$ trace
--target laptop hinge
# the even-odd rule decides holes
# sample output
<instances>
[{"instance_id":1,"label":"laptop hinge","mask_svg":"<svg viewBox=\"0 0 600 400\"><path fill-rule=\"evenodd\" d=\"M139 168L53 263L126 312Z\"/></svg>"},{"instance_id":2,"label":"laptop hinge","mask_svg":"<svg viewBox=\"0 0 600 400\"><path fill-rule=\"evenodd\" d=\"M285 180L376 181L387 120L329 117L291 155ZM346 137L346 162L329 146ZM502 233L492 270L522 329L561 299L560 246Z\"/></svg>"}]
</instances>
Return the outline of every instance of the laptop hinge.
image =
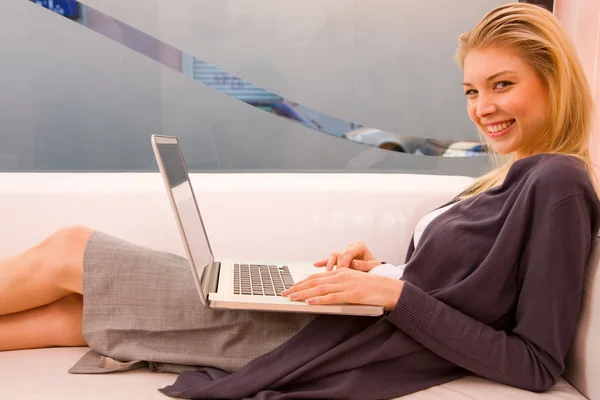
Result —
<instances>
[{"instance_id":1,"label":"laptop hinge","mask_svg":"<svg viewBox=\"0 0 600 400\"><path fill-rule=\"evenodd\" d=\"M221 266L221 262L213 262L213 268L211 268L211 274L210 279L208 285L208 290L207 294L210 293L215 293L217 292L217 288L220 271Z\"/></svg>"}]
</instances>

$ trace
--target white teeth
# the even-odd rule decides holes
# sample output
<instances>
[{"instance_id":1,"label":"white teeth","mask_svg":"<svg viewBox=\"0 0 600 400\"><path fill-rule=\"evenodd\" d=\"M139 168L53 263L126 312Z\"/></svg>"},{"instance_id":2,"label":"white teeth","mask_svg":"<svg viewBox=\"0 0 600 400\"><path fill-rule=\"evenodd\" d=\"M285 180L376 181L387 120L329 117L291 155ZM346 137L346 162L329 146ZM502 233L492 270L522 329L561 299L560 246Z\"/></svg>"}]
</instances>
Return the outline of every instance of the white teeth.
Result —
<instances>
[{"instance_id":1,"label":"white teeth","mask_svg":"<svg viewBox=\"0 0 600 400\"><path fill-rule=\"evenodd\" d=\"M514 119L513 121L506 122L499 124L491 125L487 125L486 127L488 131L488 132L493 133L504 130L505 129L512 125L514 123Z\"/></svg>"}]
</instances>

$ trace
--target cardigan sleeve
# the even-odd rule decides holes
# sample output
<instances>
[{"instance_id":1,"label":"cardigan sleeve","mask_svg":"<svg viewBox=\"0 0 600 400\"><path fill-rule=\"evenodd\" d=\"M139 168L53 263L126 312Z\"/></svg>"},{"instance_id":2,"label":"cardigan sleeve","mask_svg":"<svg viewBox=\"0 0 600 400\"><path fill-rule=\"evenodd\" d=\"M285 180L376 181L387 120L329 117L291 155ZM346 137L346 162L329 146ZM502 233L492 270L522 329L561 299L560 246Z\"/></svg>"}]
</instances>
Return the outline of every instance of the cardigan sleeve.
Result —
<instances>
[{"instance_id":1,"label":"cardigan sleeve","mask_svg":"<svg viewBox=\"0 0 600 400\"><path fill-rule=\"evenodd\" d=\"M474 373L502 383L533 391L546 391L564 371L564 361L574 335L581 302L585 269L591 248L593 206L584 194L572 196L554 205L546 214L538 229L532 232L522 254L520 267L522 279L515 312L516 326L509 332L495 329L470 317L430 295L406 281L396 308L387 316L388 320L430 350L453 363Z\"/></svg>"},{"instance_id":2,"label":"cardigan sleeve","mask_svg":"<svg viewBox=\"0 0 600 400\"><path fill-rule=\"evenodd\" d=\"M384 276L389 278L398 280L401 279L405 268L405 264L397 266L387 263L383 263L375 267L368 271L369 274Z\"/></svg>"}]
</instances>

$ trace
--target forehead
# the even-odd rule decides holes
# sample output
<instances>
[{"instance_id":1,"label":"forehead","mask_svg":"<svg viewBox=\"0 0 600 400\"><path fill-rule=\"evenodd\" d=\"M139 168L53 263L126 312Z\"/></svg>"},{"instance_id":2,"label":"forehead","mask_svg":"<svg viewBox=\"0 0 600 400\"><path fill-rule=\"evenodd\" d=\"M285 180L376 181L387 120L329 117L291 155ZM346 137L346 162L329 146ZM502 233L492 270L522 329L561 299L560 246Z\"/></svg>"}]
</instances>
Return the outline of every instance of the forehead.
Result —
<instances>
[{"instance_id":1,"label":"forehead","mask_svg":"<svg viewBox=\"0 0 600 400\"><path fill-rule=\"evenodd\" d=\"M519 75L527 75L535 72L524 58L514 50L502 47L489 47L491 48L476 49L469 51L464 61L464 77L466 82L474 83L483 82L489 77L503 71L512 71Z\"/></svg>"}]
</instances>

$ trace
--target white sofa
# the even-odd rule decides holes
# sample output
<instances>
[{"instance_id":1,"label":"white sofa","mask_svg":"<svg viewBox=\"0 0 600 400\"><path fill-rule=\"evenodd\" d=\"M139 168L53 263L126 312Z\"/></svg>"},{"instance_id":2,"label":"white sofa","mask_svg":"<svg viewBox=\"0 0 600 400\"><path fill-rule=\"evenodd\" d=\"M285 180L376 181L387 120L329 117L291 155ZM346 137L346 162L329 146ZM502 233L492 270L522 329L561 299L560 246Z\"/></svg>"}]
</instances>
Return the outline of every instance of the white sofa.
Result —
<instances>
[{"instance_id":1,"label":"white sofa","mask_svg":"<svg viewBox=\"0 0 600 400\"><path fill-rule=\"evenodd\" d=\"M357 239L366 242L378 258L393 263L402 263L415 224L422 215L450 199L472 180L466 177L382 174L193 174L192 180L216 257L243 256L247 259L267 254L274 259L317 260ZM0 258L29 247L60 227L76 223L84 224L142 245L183 255L183 251L160 176L155 173L129 174L0 174ZM144 370L102 375L71 375L66 372L88 348L53 348L0 353L0 400L53 399L167 399L156 390L173 382L176 375L152 373ZM589 271L584 306L576 340L569 356L567 373L546 393L532 393L471 376L404 397L411 400L446 399L600 399L600 277L597 270L600 262L600 245L597 240Z\"/></svg>"}]
</instances>

